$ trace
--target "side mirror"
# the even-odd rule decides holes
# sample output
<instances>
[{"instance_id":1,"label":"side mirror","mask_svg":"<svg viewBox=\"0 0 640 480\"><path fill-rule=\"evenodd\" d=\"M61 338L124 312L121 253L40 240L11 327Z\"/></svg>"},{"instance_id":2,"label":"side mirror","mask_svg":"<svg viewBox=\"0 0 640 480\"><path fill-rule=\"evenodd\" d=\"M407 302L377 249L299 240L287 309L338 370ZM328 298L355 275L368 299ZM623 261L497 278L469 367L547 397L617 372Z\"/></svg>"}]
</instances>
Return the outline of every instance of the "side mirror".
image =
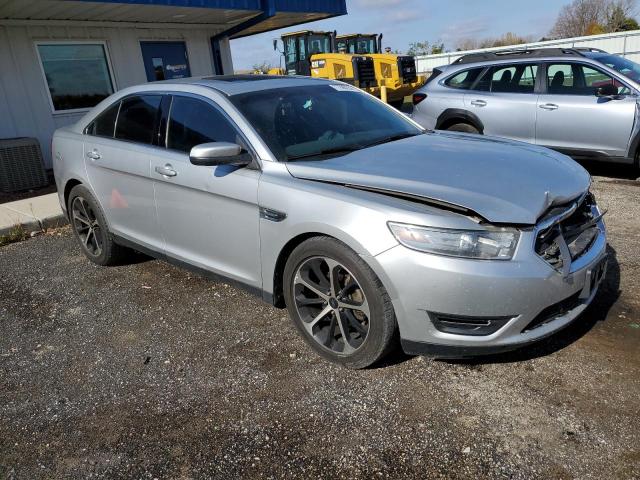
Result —
<instances>
[{"instance_id":1,"label":"side mirror","mask_svg":"<svg viewBox=\"0 0 640 480\"><path fill-rule=\"evenodd\" d=\"M610 83L597 88L596 92L596 96L601 97L613 97L618 95L618 88L612 84Z\"/></svg>"},{"instance_id":2,"label":"side mirror","mask_svg":"<svg viewBox=\"0 0 640 480\"><path fill-rule=\"evenodd\" d=\"M228 165L245 166L250 164L252 160L250 155L238 144L227 142L212 142L194 146L190 152L190 162L195 165L208 166Z\"/></svg>"},{"instance_id":3,"label":"side mirror","mask_svg":"<svg viewBox=\"0 0 640 480\"><path fill-rule=\"evenodd\" d=\"M273 42L273 47L274 51L277 51L277 39L274 39Z\"/></svg>"}]
</instances>

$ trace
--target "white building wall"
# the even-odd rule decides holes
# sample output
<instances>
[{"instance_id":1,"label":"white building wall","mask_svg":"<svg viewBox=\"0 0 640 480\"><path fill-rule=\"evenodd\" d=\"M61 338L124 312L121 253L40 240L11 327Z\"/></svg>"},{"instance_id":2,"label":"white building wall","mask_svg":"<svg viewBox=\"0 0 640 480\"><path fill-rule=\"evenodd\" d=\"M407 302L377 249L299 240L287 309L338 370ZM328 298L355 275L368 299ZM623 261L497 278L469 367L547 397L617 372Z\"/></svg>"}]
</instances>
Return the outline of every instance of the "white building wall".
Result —
<instances>
[{"instance_id":1,"label":"white building wall","mask_svg":"<svg viewBox=\"0 0 640 480\"><path fill-rule=\"evenodd\" d=\"M640 29L634 31L597 35L523 44L503 47L472 50L416 57L416 66L419 73L429 73L436 67L449 64L464 55L468 54L510 49L553 47L569 48L576 47L585 47L596 48L628 58L633 61L640 63Z\"/></svg>"},{"instance_id":2,"label":"white building wall","mask_svg":"<svg viewBox=\"0 0 640 480\"><path fill-rule=\"evenodd\" d=\"M72 23L57 22L49 24L4 23L0 22L0 139L21 136L36 137L40 142L47 168L51 168L50 147L51 137L55 129L73 123L82 117L83 113L52 113L49 94L36 52L36 42L56 40L83 41L92 40L105 41L112 68L116 90L147 82L140 45L140 41L161 40L185 41L192 76L211 75L214 69L210 38L218 32L204 27L179 28L163 26L141 28L133 26L102 26L95 24L82 26ZM228 41L221 43L224 73L232 73L233 69Z\"/></svg>"}]
</instances>

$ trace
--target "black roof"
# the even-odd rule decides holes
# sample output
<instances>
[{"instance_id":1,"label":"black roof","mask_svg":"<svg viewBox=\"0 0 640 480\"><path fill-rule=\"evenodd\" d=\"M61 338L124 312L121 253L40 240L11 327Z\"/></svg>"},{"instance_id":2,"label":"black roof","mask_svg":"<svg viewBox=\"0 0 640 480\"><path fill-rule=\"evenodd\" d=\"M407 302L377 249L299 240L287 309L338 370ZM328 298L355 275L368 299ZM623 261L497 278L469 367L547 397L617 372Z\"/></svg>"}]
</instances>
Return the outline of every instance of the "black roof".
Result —
<instances>
[{"instance_id":1,"label":"black roof","mask_svg":"<svg viewBox=\"0 0 640 480\"><path fill-rule=\"evenodd\" d=\"M509 59L538 58L543 57L570 56L584 56L582 52L598 52L607 53L602 50L593 48L578 47L576 48L556 48L514 49L489 52L482 52L464 55L455 61L454 64L460 64Z\"/></svg>"}]
</instances>

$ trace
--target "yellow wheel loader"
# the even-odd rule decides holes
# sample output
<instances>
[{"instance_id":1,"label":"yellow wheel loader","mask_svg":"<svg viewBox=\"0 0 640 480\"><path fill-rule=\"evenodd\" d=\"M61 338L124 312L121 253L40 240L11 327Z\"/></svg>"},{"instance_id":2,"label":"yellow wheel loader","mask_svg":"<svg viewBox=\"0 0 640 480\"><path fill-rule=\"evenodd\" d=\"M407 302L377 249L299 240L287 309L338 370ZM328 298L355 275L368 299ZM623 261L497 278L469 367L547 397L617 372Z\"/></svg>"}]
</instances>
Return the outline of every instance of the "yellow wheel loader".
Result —
<instances>
[{"instance_id":1,"label":"yellow wheel loader","mask_svg":"<svg viewBox=\"0 0 640 480\"><path fill-rule=\"evenodd\" d=\"M403 103L404 97L410 95L424 84L427 78L417 75L415 57L382 52L382 34L355 34L337 35L336 40L336 51L357 55L366 55L374 60L375 75L380 87L386 86L387 94L387 101L394 106L399 106Z\"/></svg>"},{"instance_id":2,"label":"yellow wheel loader","mask_svg":"<svg viewBox=\"0 0 640 480\"><path fill-rule=\"evenodd\" d=\"M373 59L367 56L342 53L337 53L335 47L335 32L327 32L306 30L284 34L281 38L283 46L282 52L284 59L284 65L279 68L269 70L268 74L299 75L340 80L362 89L380 98L380 90L376 79ZM274 40L274 50L278 50L278 42Z\"/></svg>"}]
</instances>

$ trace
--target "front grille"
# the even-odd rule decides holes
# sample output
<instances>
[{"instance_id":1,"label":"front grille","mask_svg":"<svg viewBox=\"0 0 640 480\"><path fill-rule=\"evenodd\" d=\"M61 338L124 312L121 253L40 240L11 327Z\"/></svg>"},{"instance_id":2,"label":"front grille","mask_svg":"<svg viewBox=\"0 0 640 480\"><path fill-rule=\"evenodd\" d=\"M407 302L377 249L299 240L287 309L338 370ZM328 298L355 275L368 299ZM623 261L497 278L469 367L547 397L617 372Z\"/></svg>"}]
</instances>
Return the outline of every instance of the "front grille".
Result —
<instances>
[{"instance_id":1,"label":"front grille","mask_svg":"<svg viewBox=\"0 0 640 480\"><path fill-rule=\"evenodd\" d=\"M579 291L562 301L552 305L546 308L537 315L522 331L522 334L535 329L552 321L576 308L583 303L580 298L580 291Z\"/></svg>"},{"instance_id":2,"label":"front grille","mask_svg":"<svg viewBox=\"0 0 640 480\"><path fill-rule=\"evenodd\" d=\"M598 237L600 230L597 224L601 217L596 207L595 198L589 193L577 204L572 204L553 208L540 220L538 233L536 238L535 249L537 254L557 270L568 273L571 262L579 258L586 253Z\"/></svg>"},{"instance_id":3,"label":"front grille","mask_svg":"<svg viewBox=\"0 0 640 480\"><path fill-rule=\"evenodd\" d=\"M354 56L352 61L354 72L354 78L357 83L357 86L362 87L376 87L377 83L375 75L375 71L373 59L370 57L366 57Z\"/></svg>"},{"instance_id":4,"label":"front grille","mask_svg":"<svg viewBox=\"0 0 640 480\"><path fill-rule=\"evenodd\" d=\"M402 79L403 84L415 82L417 78L416 66L414 57L408 56L398 56L398 70L400 75Z\"/></svg>"}]
</instances>

